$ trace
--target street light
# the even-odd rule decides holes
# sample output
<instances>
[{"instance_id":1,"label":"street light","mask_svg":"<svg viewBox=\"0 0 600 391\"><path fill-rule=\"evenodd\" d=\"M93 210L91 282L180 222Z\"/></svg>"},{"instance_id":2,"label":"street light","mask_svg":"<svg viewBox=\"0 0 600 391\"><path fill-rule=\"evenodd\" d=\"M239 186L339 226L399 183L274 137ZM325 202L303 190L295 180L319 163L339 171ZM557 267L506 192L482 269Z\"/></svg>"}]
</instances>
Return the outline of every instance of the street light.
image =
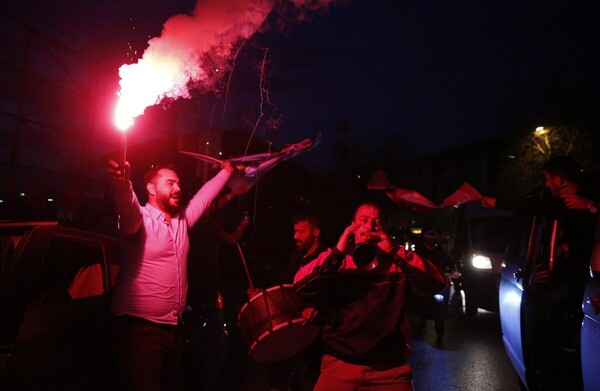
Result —
<instances>
[{"instance_id":1,"label":"street light","mask_svg":"<svg viewBox=\"0 0 600 391\"><path fill-rule=\"evenodd\" d=\"M547 128L542 126L536 127L534 134L539 137L541 137L545 136L547 139L547 135L550 131L551 130Z\"/></svg>"},{"instance_id":2,"label":"street light","mask_svg":"<svg viewBox=\"0 0 600 391\"><path fill-rule=\"evenodd\" d=\"M541 126L537 126L534 132L534 136L542 139L544 143L546 148L543 148L541 145L539 148L543 155L548 155L548 157L551 153L551 146L549 140L549 136L548 136L551 130L548 128Z\"/></svg>"}]
</instances>

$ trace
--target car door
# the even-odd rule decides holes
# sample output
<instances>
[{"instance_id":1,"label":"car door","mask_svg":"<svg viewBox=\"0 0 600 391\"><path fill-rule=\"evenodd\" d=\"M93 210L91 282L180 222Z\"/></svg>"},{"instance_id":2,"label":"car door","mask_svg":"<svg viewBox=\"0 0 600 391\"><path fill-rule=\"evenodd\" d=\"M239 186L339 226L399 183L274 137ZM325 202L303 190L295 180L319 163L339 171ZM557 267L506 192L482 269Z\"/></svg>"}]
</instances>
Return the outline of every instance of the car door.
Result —
<instances>
[{"instance_id":1,"label":"car door","mask_svg":"<svg viewBox=\"0 0 600 391\"><path fill-rule=\"evenodd\" d=\"M108 362L104 324L108 311L110 286L109 282L110 272L107 266L116 254L110 241L97 240L91 237L57 229L50 235L41 232L31 238L33 244L26 255L29 264L39 265L34 274L29 275L29 281L24 281L22 293L28 296L12 352L5 369L7 383L14 381L25 389L35 389L42 384L44 389L108 389L111 380L104 368Z\"/></svg>"},{"instance_id":2,"label":"car door","mask_svg":"<svg viewBox=\"0 0 600 391\"><path fill-rule=\"evenodd\" d=\"M599 218L595 233L594 248L590 264L591 273L591 277L587 282L583 299L583 306L584 318L582 323L581 338L581 348L582 368L584 387L586 391L600 390L600 378L597 373L600 365L600 218Z\"/></svg>"},{"instance_id":3,"label":"car door","mask_svg":"<svg viewBox=\"0 0 600 391\"><path fill-rule=\"evenodd\" d=\"M529 276L528 261L530 257L529 253L533 218L527 215L515 215L512 220L511 229L511 234L508 239L504 260L502 265L499 292L499 309L503 343L508 356L522 384L526 384L526 371L522 340L522 317L521 306L523 299L527 300L527 295L524 295L524 289L528 286L523 283Z\"/></svg>"},{"instance_id":4,"label":"car door","mask_svg":"<svg viewBox=\"0 0 600 391\"><path fill-rule=\"evenodd\" d=\"M558 222L552 215L516 215L512 239L506 254L502 275L500 291L500 308L501 324L505 348L522 384L530 389L535 389L539 386L552 386L547 384L552 366L552 358L548 356L549 348L558 342L556 332L557 312L552 308L559 302L557 298L561 293L553 281L553 275L556 265L565 263L568 258L568 250L563 247L562 232ZM550 271L550 280L534 288L531 283L533 273L536 268Z\"/></svg>"}]
</instances>

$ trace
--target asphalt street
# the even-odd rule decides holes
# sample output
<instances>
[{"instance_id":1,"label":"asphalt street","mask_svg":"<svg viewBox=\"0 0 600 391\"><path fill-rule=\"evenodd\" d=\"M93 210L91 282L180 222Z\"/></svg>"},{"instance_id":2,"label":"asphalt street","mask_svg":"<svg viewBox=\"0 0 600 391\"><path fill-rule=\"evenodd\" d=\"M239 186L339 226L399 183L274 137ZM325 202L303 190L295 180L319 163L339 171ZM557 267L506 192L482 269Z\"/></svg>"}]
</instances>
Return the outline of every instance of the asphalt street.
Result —
<instances>
[{"instance_id":1,"label":"asphalt street","mask_svg":"<svg viewBox=\"0 0 600 391\"><path fill-rule=\"evenodd\" d=\"M479 309L475 317L468 316L459 310L451 311L445 322L445 333L441 342L437 339L433 321L427 319L423 328L419 319L412 317L413 333L411 344L412 351L409 360L414 369L413 382L416 391L520 391L517 376L513 369L503 347L499 314Z\"/></svg>"}]
</instances>

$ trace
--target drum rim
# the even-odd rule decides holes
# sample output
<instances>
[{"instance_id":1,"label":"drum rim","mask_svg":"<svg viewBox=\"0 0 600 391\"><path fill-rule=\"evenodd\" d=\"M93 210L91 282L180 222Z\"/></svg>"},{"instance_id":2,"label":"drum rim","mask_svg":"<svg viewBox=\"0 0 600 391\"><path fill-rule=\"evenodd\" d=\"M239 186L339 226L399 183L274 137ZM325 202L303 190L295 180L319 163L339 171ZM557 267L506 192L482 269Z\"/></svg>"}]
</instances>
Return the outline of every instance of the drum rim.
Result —
<instances>
[{"instance_id":1,"label":"drum rim","mask_svg":"<svg viewBox=\"0 0 600 391\"><path fill-rule=\"evenodd\" d=\"M307 320L303 318L297 318L289 322L281 323L272 328L272 330L267 330L260 335L256 338L254 340L249 349L252 351L256 345L264 340L267 336L284 327L288 327L291 325L295 325L303 322ZM304 327L311 327L313 326L318 327L315 323L307 323Z\"/></svg>"},{"instance_id":2,"label":"drum rim","mask_svg":"<svg viewBox=\"0 0 600 391\"><path fill-rule=\"evenodd\" d=\"M250 298L251 299L247 300L241 308L238 314L238 321L239 319L239 314L240 314L244 311L247 306L260 297L264 295L264 292L270 292L277 289L281 289L282 287L289 288L291 288L296 294L293 284L279 284L266 289L261 289L259 293L257 293Z\"/></svg>"},{"instance_id":3,"label":"drum rim","mask_svg":"<svg viewBox=\"0 0 600 391\"><path fill-rule=\"evenodd\" d=\"M307 329L307 333L313 333L314 336L307 338L302 342L304 347L305 348L311 344L318 337L320 328L318 324L312 323L308 323L301 326ZM253 357L255 354L255 349L264 339L270 335L275 335L276 328L272 331L274 332L266 331L258 337L260 339L255 339L249 347L248 350L249 355ZM291 323L278 325L277 329L281 328L284 326L288 327L291 326L296 326L300 323L304 322L304 319L296 319Z\"/></svg>"}]
</instances>

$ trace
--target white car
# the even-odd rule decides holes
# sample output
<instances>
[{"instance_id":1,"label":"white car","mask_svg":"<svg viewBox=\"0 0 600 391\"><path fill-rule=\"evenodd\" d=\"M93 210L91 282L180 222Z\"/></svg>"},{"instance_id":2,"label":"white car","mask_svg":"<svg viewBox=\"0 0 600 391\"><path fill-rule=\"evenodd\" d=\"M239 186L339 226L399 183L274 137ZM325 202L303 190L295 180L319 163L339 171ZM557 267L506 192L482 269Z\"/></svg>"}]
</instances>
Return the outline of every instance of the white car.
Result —
<instances>
[{"instance_id":1,"label":"white car","mask_svg":"<svg viewBox=\"0 0 600 391\"><path fill-rule=\"evenodd\" d=\"M479 308L494 312L498 312L498 294L502 257L506 247L512 213L499 209L483 207L479 201L474 201L461 206L458 213L456 238L454 245L453 256L461 274L460 287L465 293L465 312L469 315L476 315Z\"/></svg>"},{"instance_id":2,"label":"white car","mask_svg":"<svg viewBox=\"0 0 600 391\"><path fill-rule=\"evenodd\" d=\"M584 318L582 323L581 338L581 349L583 380L584 390L600 390L600 377L597 372L600 367L600 217L596 229L594 244L594 248L590 264L590 278L587 283L583 299L583 306Z\"/></svg>"}]
</instances>

